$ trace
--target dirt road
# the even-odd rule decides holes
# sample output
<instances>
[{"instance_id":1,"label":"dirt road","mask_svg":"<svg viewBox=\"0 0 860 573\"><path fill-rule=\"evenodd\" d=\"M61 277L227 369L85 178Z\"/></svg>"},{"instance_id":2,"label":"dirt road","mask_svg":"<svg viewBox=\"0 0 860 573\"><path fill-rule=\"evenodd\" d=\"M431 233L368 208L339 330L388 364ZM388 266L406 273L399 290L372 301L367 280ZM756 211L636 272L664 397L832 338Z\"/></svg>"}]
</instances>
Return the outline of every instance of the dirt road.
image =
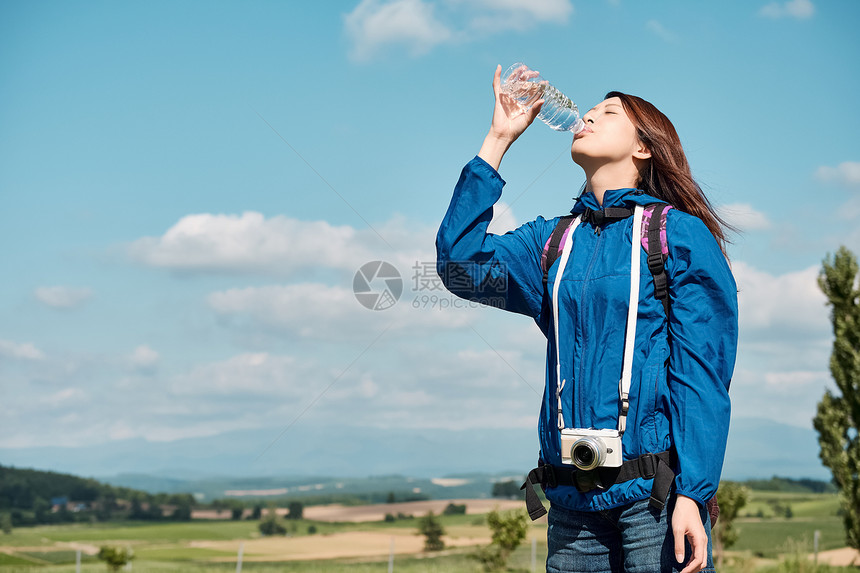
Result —
<instances>
[{"instance_id":1,"label":"dirt road","mask_svg":"<svg viewBox=\"0 0 860 573\"><path fill-rule=\"evenodd\" d=\"M451 503L459 505L466 505L466 514L484 514L496 508L503 511L512 509L525 508L524 502L512 500L486 499L454 499L450 500L435 500L360 506L326 505L322 506L312 506L304 508L303 515L306 519L331 522L355 522L383 521L387 513L395 516L399 513L407 515L422 516L431 511L438 515Z\"/></svg>"}]
</instances>

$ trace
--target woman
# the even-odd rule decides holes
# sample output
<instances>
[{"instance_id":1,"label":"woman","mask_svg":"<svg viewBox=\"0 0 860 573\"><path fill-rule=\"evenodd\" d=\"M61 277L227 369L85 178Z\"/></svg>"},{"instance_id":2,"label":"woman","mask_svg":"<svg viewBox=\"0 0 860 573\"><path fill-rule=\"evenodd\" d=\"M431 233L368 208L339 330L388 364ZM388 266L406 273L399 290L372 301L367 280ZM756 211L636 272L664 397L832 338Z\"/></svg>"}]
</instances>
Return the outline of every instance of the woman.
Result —
<instances>
[{"instance_id":1,"label":"woman","mask_svg":"<svg viewBox=\"0 0 860 573\"><path fill-rule=\"evenodd\" d=\"M585 171L586 185L571 213L581 218L566 241L571 243L568 257L543 270L540 259L559 219L538 219L501 236L486 233L504 183L497 171L505 153L539 113L542 100L523 113L500 90L500 66L493 79L495 107L491 126L477 157L464 168L437 237L438 271L449 290L466 299L501 297L507 310L531 316L548 338L546 384L539 421L540 455L540 480L549 501L547 571L639 572L712 570L710 520L705 504L716 493L725 451L730 411L728 392L738 342L736 286L724 254L724 226L691 176L680 141L670 121L649 102L615 91L583 116L586 128L574 137L570 155ZM658 299L632 217L602 218L602 214L654 203L671 203L665 222L668 311ZM624 429L619 421L624 409L627 428L620 435L625 474L603 467L586 472L571 465L568 441L562 440L562 429ZM619 380L622 372L626 328L631 296L631 248L641 259L638 295L629 394L626 409L619 404Z\"/></svg>"}]
</instances>

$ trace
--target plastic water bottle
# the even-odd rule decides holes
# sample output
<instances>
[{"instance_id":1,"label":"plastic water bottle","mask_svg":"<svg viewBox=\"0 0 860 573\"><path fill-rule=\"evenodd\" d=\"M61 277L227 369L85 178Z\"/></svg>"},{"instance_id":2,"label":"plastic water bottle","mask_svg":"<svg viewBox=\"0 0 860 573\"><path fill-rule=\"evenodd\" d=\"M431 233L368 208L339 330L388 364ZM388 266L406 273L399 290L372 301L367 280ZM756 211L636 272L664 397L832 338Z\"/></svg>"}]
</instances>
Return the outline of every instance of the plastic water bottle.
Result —
<instances>
[{"instance_id":1,"label":"plastic water bottle","mask_svg":"<svg viewBox=\"0 0 860 573\"><path fill-rule=\"evenodd\" d=\"M532 70L522 63L515 63L504 72L501 79L501 90L515 101L520 109L524 112L531 108L537 100L543 98L544 102L538 117L551 128L558 131L572 131L576 134L584 128L584 123L581 119L578 108L575 103L547 81L543 79L537 71Z\"/></svg>"}]
</instances>

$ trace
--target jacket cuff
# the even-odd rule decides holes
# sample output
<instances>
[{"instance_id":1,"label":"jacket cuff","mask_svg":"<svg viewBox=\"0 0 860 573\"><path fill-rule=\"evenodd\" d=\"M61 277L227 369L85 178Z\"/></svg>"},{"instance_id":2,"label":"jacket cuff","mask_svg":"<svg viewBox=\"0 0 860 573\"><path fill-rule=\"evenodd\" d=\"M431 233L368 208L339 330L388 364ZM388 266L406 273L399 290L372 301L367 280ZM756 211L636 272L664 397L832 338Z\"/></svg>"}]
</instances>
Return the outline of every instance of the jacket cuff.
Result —
<instances>
[{"instance_id":1,"label":"jacket cuff","mask_svg":"<svg viewBox=\"0 0 860 573\"><path fill-rule=\"evenodd\" d=\"M706 501L702 499L700 495L678 488L676 490L676 495L682 495L696 501L698 505L702 508L706 508Z\"/></svg>"},{"instance_id":2,"label":"jacket cuff","mask_svg":"<svg viewBox=\"0 0 860 573\"><path fill-rule=\"evenodd\" d=\"M473 169L478 168L482 168L490 172L491 177L499 179L499 180L504 187L505 181L500 175L497 170L479 156L477 155L468 163Z\"/></svg>"}]
</instances>

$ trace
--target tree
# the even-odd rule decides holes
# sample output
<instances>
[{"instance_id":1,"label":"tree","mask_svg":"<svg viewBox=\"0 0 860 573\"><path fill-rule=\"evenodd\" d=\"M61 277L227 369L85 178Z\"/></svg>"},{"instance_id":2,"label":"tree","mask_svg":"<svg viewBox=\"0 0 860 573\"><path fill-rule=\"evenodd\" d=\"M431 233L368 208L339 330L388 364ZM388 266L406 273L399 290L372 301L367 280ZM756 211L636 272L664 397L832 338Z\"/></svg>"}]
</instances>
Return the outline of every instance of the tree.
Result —
<instances>
[{"instance_id":1,"label":"tree","mask_svg":"<svg viewBox=\"0 0 860 573\"><path fill-rule=\"evenodd\" d=\"M749 496L749 488L733 482L724 481L719 484L717 499L720 510L719 517L712 533L714 548L717 559L717 567L722 568L725 550L732 546L738 540L738 532L732 525L740 510L747 503Z\"/></svg>"},{"instance_id":2,"label":"tree","mask_svg":"<svg viewBox=\"0 0 860 573\"><path fill-rule=\"evenodd\" d=\"M297 501L293 501L288 504L288 513L286 517L287 519L296 520L301 519L303 515L303 504Z\"/></svg>"},{"instance_id":3,"label":"tree","mask_svg":"<svg viewBox=\"0 0 860 573\"><path fill-rule=\"evenodd\" d=\"M148 519L148 513L143 510L142 504L139 497L135 497L131 500L131 504L129 513L128 518L133 520Z\"/></svg>"},{"instance_id":4,"label":"tree","mask_svg":"<svg viewBox=\"0 0 860 573\"><path fill-rule=\"evenodd\" d=\"M37 523L46 523L50 521L50 515L51 505L48 501L41 497L36 497L33 507L34 508L35 518Z\"/></svg>"},{"instance_id":5,"label":"tree","mask_svg":"<svg viewBox=\"0 0 860 573\"><path fill-rule=\"evenodd\" d=\"M105 561L109 571L118 571L130 561L133 559L133 555L130 549L121 549L114 547L106 546L102 546L97 556L101 560Z\"/></svg>"},{"instance_id":6,"label":"tree","mask_svg":"<svg viewBox=\"0 0 860 573\"><path fill-rule=\"evenodd\" d=\"M107 489L96 499L96 517L101 521L106 521L111 519L113 513L117 508L117 498L112 489Z\"/></svg>"},{"instance_id":7,"label":"tree","mask_svg":"<svg viewBox=\"0 0 860 573\"><path fill-rule=\"evenodd\" d=\"M216 499L212 501L212 506L216 513L216 516L220 517L221 513L226 509L228 504L225 500L220 499Z\"/></svg>"},{"instance_id":8,"label":"tree","mask_svg":"<svg viewBox=\"0 0 860 573\"><path fill-rule=\"evenodd\" d=\"M503 514L494 509L487 516L487 522L492 532L492 540L490 545L479 549L475 556L482 564L487 572L504 570L511 553L519 546L526 537L528 529L528 515L522 510L508 512Z\"/></svg>"},{"instance_id":9,"label":"tree","mask_svg":"<svg viewBox=\"0 0 860 573\"><path fill-rule=\"evenodd\" d=\"M444 515L465 515L467 508L466 504L459 504L449 503L445 508L442 513Z\"/></svg>"},{"instance_id":10,"label":"tree","mask_svg":"<svg viewBox=\"0 0 860 573\"><path fill-rule=\"evenodd\" d=\"M431 510L419 522L419 533L425 536L425 551L438 551L444 549L444 541L441 537L446 533L440 522Z\"/></svg>"},{"instance_id":11,"label":"tree","mask_svg":"<svg viewBox=\"0 0 860 573\"><path fill-rule=\"evenodd\" d=\"M496 498L519 499L525 497L517 482L510 480L498 482L493 484L491 496Z\"/></svg>"},{"instance_id":12,"label":"tree","mask_svg":"<svg viewBox=\"0 0 860 573\"><path fill-rule=\"evenodd\" d=\"M259 527L261 534L266 536L277 535L286 535L287 531L285 527L282 525L274 518L267 517L267 518L260 522Z\"/></svg>"},{"instance_id":13,"label":"tree","mask_svg":"<svg viewBox=\"0 0 860 573\"><path fill-rule=\"evenodd\" d=\"M819 403L813 424L818 434L821 461L831 470L834 482L840 492L847 545L860 550L860 437L858 433L860 429L860 289L858 285L858 264L856 256L845 247L840 247L835 256L825 258L818 282L831 307L831 320L835 337L830 362L831 375L841 395L836 395L828 389Z\"/></svg>"},{"instance_id":14,"label":"tree","mask_svg":"<svg viewBox=\"0 0 860 573\"><path fill-rule=\"evenodd\" d=\"M278 522L275 505L270 505L266 518L261 521L258 527L262 535L286 535L287 531L285 527Z\"/></svg>"},{"instance_id":15,"label":"tree","mask_svg":"<svg viewBox=\"0 0 860 573\"><path fill-rule=\"evenodd\" d=\"M0 517L0 527L2 527L2 531L7 535L12 533L13 529L13 524L11 515L8 513L3 513Z\"/></svg>"},{"instance_id":16,"label":"tree","mask_svg":"<svg viewBox=\"0 0 860 573\"><path fill-rule=\"evenodd\" d=\"M171 515L171 519L179 521L190 521L192 513L192 504L187 500L183 500L176 507Z\"/></svg>"}]
</instances>

